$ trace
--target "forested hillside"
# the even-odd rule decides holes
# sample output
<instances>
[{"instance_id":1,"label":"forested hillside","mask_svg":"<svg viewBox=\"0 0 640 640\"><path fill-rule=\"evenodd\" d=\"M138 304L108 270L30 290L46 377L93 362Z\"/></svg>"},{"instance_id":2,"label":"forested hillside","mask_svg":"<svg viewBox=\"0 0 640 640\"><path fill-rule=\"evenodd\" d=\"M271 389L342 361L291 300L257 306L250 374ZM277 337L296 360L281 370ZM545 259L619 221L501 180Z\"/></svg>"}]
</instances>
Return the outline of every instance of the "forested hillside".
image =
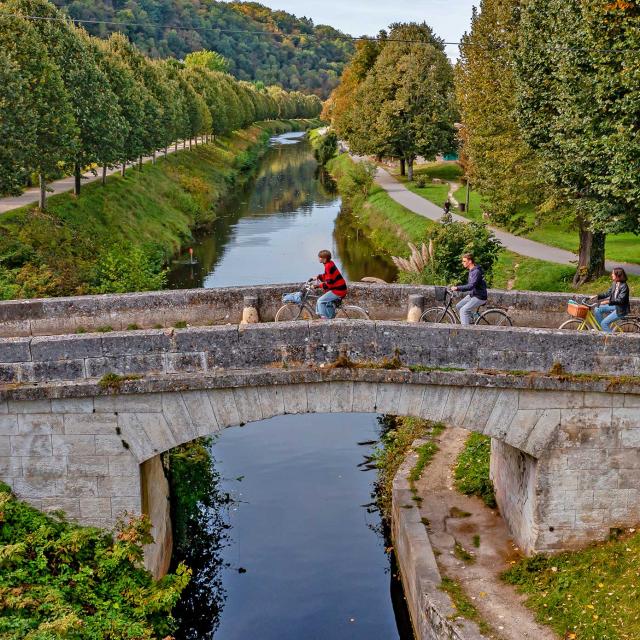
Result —
<instances>
[{"instance_id":1,"label":"forested hillside","mask_svg":"<svg viewBox=\"0 0 640 640\"><path fill-rule=\"evenodd\" d=\"M129 37L138 48L151 57L174 57L181 59L190 52L202 49L213 50L225 56L230 62L230 72L240 80L262 81L267 85L278 84L287 89L309 92L326 97L337 84L345 64L353 50L353 44L338 31L328 26L315 26L311 20L297 17L283 11L273 11L257 3L182 0L55 0L55 4L64 9L75 19L129 23L126 27L109 24L84 24L85 28L93 35L104 37L115 31L120 31ZM188 26L194 30L181 29Z\"/></svg>"}]
</instances>

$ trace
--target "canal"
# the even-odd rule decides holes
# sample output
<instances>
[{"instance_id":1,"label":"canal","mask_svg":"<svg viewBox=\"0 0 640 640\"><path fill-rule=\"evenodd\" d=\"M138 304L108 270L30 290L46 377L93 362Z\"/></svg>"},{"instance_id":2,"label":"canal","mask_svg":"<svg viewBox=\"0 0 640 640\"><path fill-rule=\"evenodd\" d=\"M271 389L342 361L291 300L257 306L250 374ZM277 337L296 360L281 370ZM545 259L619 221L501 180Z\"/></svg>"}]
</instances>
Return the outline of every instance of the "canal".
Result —
<instances>
[{"instance_id":1,"label":"canal","mask_svg":"<svg viewBox=\"0 0 640 640\"><path fill-rule=\"evenodd\" d=\"M187 547L175 555L174 562L183 559L194 569L193 578L174 614L180 623L177 640L213 639L218 640L411 640L412 634L390 544L375 502L376 471L370 460L382 429L376 415L335 414L327 415L285 416L226 430L209 444L212 458L211 507L201 509ZM320 271L316 256L319 249L329 248L349 281L368 275L391 281L395 276L394 265L374 252L341 209L341 201L331 180L318 172L311 148L301 133L275 137L252 182L224 206L212 228L198 236L192 247L197 265L188 265L186 251L170 273L171 287L213 287L303 281Z\"/></svg>"}]
</instances>

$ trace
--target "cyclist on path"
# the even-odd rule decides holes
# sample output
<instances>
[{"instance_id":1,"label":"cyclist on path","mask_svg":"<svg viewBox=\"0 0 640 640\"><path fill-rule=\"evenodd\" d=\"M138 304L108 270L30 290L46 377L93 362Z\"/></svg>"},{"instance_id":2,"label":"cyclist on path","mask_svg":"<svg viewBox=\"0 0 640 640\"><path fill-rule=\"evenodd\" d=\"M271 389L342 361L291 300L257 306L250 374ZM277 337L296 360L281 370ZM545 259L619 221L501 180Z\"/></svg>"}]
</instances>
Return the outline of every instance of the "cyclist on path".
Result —
<instances>
[{"instance_id":1,"label":"cyclist on path","mask_svg":"<svg viewBox=\"0 0 640 640\"><path fill-rule=\"evenodd\" d=\"M333 319L336 314L335 302L344 298L347 294L347 284L334 262L333 263L331 252L327 250L323 250L318 253L319 262L324 265L324 273L318 275L316 279L321 285L325 293L317 300L316 311L321 319Z\"/></svg>"},{"instance_id":2,"label":"cyclist on path","mask_svg":"<svg viewBox=\"0 0 640 640\"><path fill-rule=\"evenodd\" d=\"M487 287L482 268L475 264L473 254L467 253L462 256L462 265L469 270L468 281L467 285L459 285L450 287L452 291L471 292L456 305L462 325L469 325L473 324L473 314L475 310L486 303L488 296L487 291Z\"/></svg>"},{"instance_id":3,"label":"cyclist on path","mask_svg":"<svg viewBox=\"0 0 640 640\"><path fill-rule=\"evenodd\" d=\"M612 333L611 323L621 318L630 313L630 302L629 304L630 291L628 286L626 273L624 269L619 267L613 269L611 274L612 284L609 290L594 297L605 302L593 310L596 317L604 332Z\"/></svg>"}]
</instances>

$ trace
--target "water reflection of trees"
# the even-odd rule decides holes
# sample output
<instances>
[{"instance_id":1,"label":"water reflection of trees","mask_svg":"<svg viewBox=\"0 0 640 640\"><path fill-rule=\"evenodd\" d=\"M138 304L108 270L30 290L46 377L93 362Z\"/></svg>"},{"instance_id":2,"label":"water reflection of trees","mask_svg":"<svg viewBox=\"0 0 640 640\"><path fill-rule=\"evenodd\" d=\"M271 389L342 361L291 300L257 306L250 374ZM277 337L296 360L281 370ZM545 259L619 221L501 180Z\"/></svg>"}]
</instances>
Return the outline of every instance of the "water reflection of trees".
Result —
<instances>
[{"instance_id":1,"label":"water reflection of trees","mask_svg":"<svg viewBox=\"0 0 640 640\"><path fill-rule=\"evenodd\" d=\"M357 222L351 213L343 209L338 216L336 220L333 237L345 271L349 280L354 281L360 280L365 276L381 278L387 282L394 282L397 276L397 269L389 257L379 254L357 225Z\"/></svg>"},{"instance_id":2,"label":"water reflection of trees","mask_svg":"<svg viewBox=\"0 0 640 640\"><path fill-rule=\"evenodd\" d=\"M210 442L208 447L200 449L206 452L198 461L189 460L190 467L188 473L180 476L180 492L188 496L184 502L192 506L178 514L174 513L174 524L175 536L172 563L184 562L193 572L192 578L173 612L180 627L174 636L177 640L211 639L219 626L221 614L227 597L222 578L222 570L226 565L222 557L222 550L228 543L229 520L227 510L231 500L228 494L220 490L220 476L215 467L215 461L211 453Z\"/></svg>"}]
</instances>

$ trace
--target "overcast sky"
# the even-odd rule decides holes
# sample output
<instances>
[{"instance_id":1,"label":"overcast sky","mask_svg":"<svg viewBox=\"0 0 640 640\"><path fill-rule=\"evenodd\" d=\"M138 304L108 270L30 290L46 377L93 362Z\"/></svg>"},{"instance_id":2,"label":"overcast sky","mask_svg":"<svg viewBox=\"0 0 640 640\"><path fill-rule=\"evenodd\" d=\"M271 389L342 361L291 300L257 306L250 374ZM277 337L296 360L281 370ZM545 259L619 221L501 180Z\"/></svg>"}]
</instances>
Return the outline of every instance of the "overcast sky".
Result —
<instances>
[{"instance_id":1,"label":"overcast sky","mask_svg":"<svg viewBox=\"0 0 640 640\"><path fill-rule=\"evenodd\" d=\"M316 24L328 24L354 36L363 35L376 35L379 30L387 27L391 22L425 21L432 27L437 35L448 42L457 42L465 31L469 29L472 6L479 4L479 0L257 0L272 9L281 9L299 16L305 16L313 19ZM447 51L450 57L457 57L457 47L448 47Z\"/></svg>"}]
</instances>

